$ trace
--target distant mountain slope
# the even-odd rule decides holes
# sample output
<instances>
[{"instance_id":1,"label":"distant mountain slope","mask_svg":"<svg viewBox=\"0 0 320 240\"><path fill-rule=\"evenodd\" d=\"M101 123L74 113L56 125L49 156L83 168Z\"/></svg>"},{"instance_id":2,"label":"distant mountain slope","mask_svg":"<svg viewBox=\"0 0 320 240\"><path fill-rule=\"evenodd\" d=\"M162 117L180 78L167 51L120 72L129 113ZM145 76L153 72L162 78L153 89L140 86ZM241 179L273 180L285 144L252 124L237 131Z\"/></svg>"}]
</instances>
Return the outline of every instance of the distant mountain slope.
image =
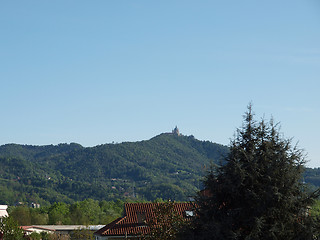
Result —
<instances>
[{"instance_id":1,"label":"distant mountain slope","mask_svg":"<svg viewBox=\"0 0 320 240\"><path fill-rule=\"evenodd\" d=\"M137 142L126 142L118 144L106 144L87 148L75 143L43 146L37 146L10 144L0 146L0 203L13 204L17 202L37 202L42 203L58 201L71 202L88 198L110 200L127 197L151 200L158 198L181 200L185 200L196 192L201 185L201 179L211 164L220 164L224 157L228 152L228 147L207 141L200 141L191 136L186 136L164 133L149 140ZM307 168L303 179L314 188L320 186L320 168L311 169Z\"/></svg>"},{"instance_id":2,"label":"distant mountain slope","mask_svg":"<svg viewBox=\"0 0 320 240\"><path fill-rule=\"evenodd\" d=\"M320 168L307 168L304 174L304 179L303 179L306 183L310 184L313 189L319 188L320 186Z\"/></svg>"},{"instance_id":3,"label":"distant mountain slope","mask_svg":"<svg viewBox=\"0 0 320 240\"><path fill-rule=\"evenodd\" d=\"M75 143L44 146L35 146L12 144L0 146L0 189L1 193L0 202L12 204L17 201L31 202L62 201L70 202L87 198L102 199L109 199L128 197L137 197L149 200L157 198L180 200L186 200L188 196L193 195L200 185L200 180L208 167L212 164L219 164L228 151L226 146L206 141L200 141L191 136L187 136L165 133L146 141L134 142L126 142L119 144L105 144L93 147L87 148Z\"/></svg>"}]
</instances>

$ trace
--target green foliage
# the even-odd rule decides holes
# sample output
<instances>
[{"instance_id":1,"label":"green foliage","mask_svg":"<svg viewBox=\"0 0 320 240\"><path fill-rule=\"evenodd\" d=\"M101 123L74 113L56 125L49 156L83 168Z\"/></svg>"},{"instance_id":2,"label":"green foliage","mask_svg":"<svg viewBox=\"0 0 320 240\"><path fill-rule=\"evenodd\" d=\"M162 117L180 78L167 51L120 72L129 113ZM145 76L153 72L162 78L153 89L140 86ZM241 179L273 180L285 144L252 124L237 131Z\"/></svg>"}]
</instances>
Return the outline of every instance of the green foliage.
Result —
<instances>
[{"instance_id":1,"label":"green foliage","mask_svg":"<svg viewBox=\"0 0 320 240\"><path fill-rule=\"evenodd\" d=\"M22 226L33 225L37 224L38 225L43 225L48 224L48 213L44 212L39 209L30 208L25 206L18 206L16 207L10 207L10 208L9 212L11 217L12 217Z\"/></svg>"},{"instance_id":2,"label":"green foliage","mask_svg":"<svg viewBox=\"0 0 320 240\"><path fill-rule=\"evenodd\" d=\"M15 221L11 216L9 217L3 217L0 223L0 233L1 231L3 235L3 239L8 240L22 240L24 235L23 231L20 227L17 221Z\"/></svg>"},{"instance_id":3,"label":"green foliage","mask_svg":"<svg viewBox=\"0 0 320 240\"><path fill-rule=\"evenodd\" d=\"M58 203L54 203L49 209L48 216L49 214L49 224L52 225L58 225L67 224L71 224L71 221L69 217L69 207L66 203L60 202Z\"/></svg>"},{"instance_id":4,"label":"green foliage","mask_svg":"<svg viewBox=\"0 0 320 240\"><path fill-rule=\"evenodd\" d=\"M94 240L94 236L92 231L91 231L87 228L81 228L83 229L78 229L74 231L71 235L71 240Z\"/></svg>"},{"instance_id":5,"label":"green foliage","mask_svg":"<svg viewBox=\"0 0 320 240\"><path fill-rule=\"evenodd\" d=\"M44 212L40 209L38 209L28 208L30 209L31 221L30 225L44 225L48 224L49 220L49 218L48 213Z\"/></svg>"},{"instance_id":6,"label":"green foliage","mask_svg":"<svg viewBox=\"0 0 320 240\"><path fill-rule=\"evenodd\" d=\"M159 184L155 184L140 191L147 199L155 199L160 198L168 200L183 199L185 199L185 193L181 188L174 184L170 183L163 183Z\"/></svg>"},{"instance_id":7,"label":"green foliage","mask_svg":"<svg viewBox=\"0 0 320 240\"><path fill-rule=\"evenodd\" d=\"M320 217L320 200L318 200L320 199L316 200L314 204L311 206L310 213L312 216Z\"/></svg>"},{"instance_id":8,"label":"green foliage","mask_svg":"<svg viewBox=\"0 0 320 240\"><path fill-rule=\"evenodd\" d=\"M70 236L68 234L50 233L44 232L38 233L34 232L29 235L25 236L24 239L31 240L70 240ZM82 238L82 240L86 239L87 238ZM89 237L88 239L90 239Z\"/></svg>"},{"instance_id":9,"label":"green foliage","mask_svg":"<svg viewBox=\"0 0 320 240\"><path fill-rule=\"evenodd\" d=\"M121 216L122 215L124 202L120 200L116 201L99 201L91 199L87 199L83 201L79 201L72 204L67 204L63 202L59 202L39 209L35 209L23 206L14 207L10 207L9 214L20 226L37 225L60 224L90 225L106 224Z\"/></svg>"},{"instance_id":10,"label":"green foliage","mask_svg":"<svg viewBox=\"0 0 320 240\"><path fill-rule=\"evenodd\" d=\"M141 199L153 200L157 198L180 200L184 200L198 190L200 180L203 176L203 168L213 163L219 163L222 156L229 152L227 147L207 141L200 141L191 136L178 136L170 134L162 134L147 141L135 142L127 142L119 144L106 144L89 148L85 148L77 144L64 144L44 146L34 146L11 144L0 146L0 203L12 205L19 201L28 203L35 202L44 205L56 202L63 202L70 203L90 198L97 200L130 199ZM162 190L168 186L168 191Z\"/></svg>"},{"instance_id":11,"label":"green foliage","mask_svg":"<svg viewBox=\"0 0 320 240\"><path fill-rule=\"evenodd\" d=\"M32 232L34 233L31 233L28 237L29 240L42 240L42 237L40 233Z\"/></svg>"},{"instance_id":12,"label":"green foliage","mask_svg":"<svg viewBox=\"0 0 320 240\"><path fill-rule=\"evenodd\" d=\"M98 201L90 199L83 200L85 201L73 203L70 207L70 212L72 212L71 217L73 223L84 225L93 224L99 224L100 222L100 218L102 215L101 209Z\"/></svg>"},{"instance_id":13,"label":"green foliage","mask_svg":"<svg viewBox=\"0 0 320 240\"><path fill-rule=\"evenodd\" d=\"M309 215L308 208L313 205L317 194L309 194L306 190L306 186L302 183L301 178L305 162L302 151L292 146L290 141L282 138L272 120L268 125L263 120L258 123L254 121L250 105L249 110L246 114L244 126L238 130L236 137L232 142L226 164L209 172L204 182L208 194L199 194L197 198L198 209L196 218L193 224L194 228L187 234L195 239L275 239L302 239L306 240L311 239L318 235L319 225L314 217Z\"/></svg>"}]
</instances>

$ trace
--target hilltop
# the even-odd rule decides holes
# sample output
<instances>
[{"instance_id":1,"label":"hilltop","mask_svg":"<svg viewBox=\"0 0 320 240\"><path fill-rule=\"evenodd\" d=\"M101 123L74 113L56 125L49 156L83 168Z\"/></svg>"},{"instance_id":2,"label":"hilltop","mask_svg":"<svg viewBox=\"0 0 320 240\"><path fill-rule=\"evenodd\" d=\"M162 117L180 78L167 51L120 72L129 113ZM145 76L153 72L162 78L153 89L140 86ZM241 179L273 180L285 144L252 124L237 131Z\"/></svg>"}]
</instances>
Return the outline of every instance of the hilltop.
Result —
<instances>
[{"instance_id":1,"label":"hilltop","mask_svg":"<svg viewBox=\"0 0 320 240\"><path fill-rule=\"evenodd\" d=\"M0 189L1 193L0 202L10 204L17 202L30 202L51 203L58 201L71 202L88 198L100 200L112 200L116 198L127 198L151 200L158 198L180 200L187 200L188 196L194 195L201 185L201 179L211 164L220 164L223 158L228 153L228 147L208 141L201 141L191 136L184 136L179 133L163 133L148 140L136 142L125 142L117 144L104 144L93 147L84 147L77 143L41 146L36 146L13 144L0 145Z\"/></svg>"}]
</instances>

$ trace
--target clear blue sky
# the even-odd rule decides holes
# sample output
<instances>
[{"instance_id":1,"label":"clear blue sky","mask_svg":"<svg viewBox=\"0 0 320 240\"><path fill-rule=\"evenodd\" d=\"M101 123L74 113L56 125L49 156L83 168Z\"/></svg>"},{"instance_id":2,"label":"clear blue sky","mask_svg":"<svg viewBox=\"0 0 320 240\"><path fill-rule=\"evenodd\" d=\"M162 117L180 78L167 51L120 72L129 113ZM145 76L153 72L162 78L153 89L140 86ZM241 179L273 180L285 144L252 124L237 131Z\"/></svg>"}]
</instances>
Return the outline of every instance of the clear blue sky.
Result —
<instances>
[{"instance_id":1,"label":"clear blue sky","mask_svg":"<svg viewBox=\"0 0 320 240\"><path fill-rule=\"evenodd\" d=\"M177 125L183 134L227 145L235 130L242 125L242 116L251 100L258 119L272 117L283 126L281 130L287 138L291 138L307 151L309 160L308 166L320 168L320 149L319 145L320 127L320 6L319 0L217 1L164 0L160 1L138 0L116 1L94 0L17 1L13 0L0 2L0 144L12 143L41 145L76 142L86 146L115 142L146 140L163 132L170 131Z\"/></svg>"}]
</instances>

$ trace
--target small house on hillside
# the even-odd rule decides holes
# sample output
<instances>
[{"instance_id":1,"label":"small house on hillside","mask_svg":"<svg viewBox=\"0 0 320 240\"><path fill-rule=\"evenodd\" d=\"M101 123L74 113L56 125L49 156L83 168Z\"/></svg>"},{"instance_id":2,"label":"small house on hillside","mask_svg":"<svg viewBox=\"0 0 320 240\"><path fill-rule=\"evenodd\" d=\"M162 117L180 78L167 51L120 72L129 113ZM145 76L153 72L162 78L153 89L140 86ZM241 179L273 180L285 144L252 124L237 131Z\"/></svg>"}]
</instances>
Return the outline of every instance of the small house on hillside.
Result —
<instances>
[{"instance_id":1,"label":"small house on hillside","mask_svg":"<svg viewBox=\"0 0 320 240\"><path fill-rule=\"evenodd\" d=\"M94 233L95 237L95 240L103 240L126 239L137 239L143 234L148 234L150 231L150 227L146 224L151 222L156 217L155 212L156 207L162 203L126 203L124 208L125 208L124 216L117 219L102 228ZM192 203L174 203L174 210L176 214L182 217L188 221L193 215L194 217L193 210L194 207Z\"/></svg>"}]
</instances>

